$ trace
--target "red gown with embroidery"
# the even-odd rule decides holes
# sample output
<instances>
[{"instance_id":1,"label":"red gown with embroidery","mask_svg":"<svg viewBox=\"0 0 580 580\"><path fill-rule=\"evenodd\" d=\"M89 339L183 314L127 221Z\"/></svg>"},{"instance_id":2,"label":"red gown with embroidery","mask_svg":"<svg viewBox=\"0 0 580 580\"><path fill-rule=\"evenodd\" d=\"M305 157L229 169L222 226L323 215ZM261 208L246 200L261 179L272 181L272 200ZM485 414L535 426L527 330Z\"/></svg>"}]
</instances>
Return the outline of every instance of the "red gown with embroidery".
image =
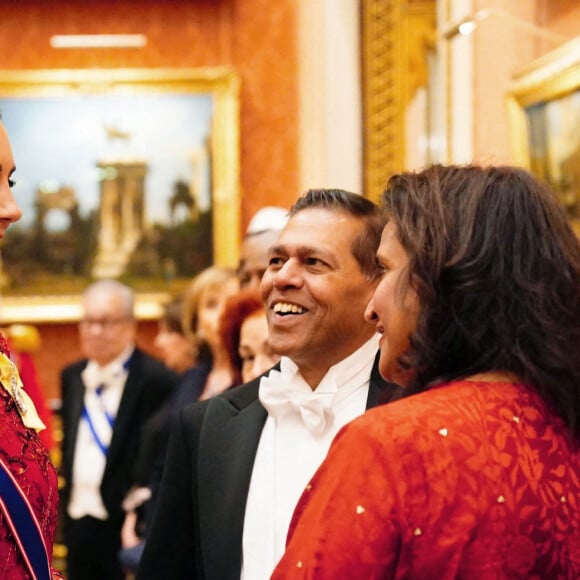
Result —
<instances>
[{"instance_id":1,"label":"red gown with embroidery","mask_svg":"<svg viewBox=\"0 0 580 580\"><path fill-rule=\"evenodd\" d=\"M370 411L344 428L337 436L325 461L302 496L291 523L287 551L271 578L346 579L438 579L464 578L469 580L514 579L580 579L580 456L578 440L572 441L562 420L554 414L534 390L515 384L459 381Z\"/></svg>"},{"instance_id":2,"label":"red gown with embroidery","mask_svg":"<svg viewBox=\"0 0 580 580\"><path fill-rule=\"evenodd\" d=\"M35 431L24 426L15 404L9 393L0 386L0 456L26 495L38 519L49 555L52 551L57 520L58 494L57 475L45 447ZM0 578L8 580L23 580L31 578L11 531L2 512L0 510ZM6 344L2 336L0 336L0 352L7 353Z\"/></svg>"}]
</instances>

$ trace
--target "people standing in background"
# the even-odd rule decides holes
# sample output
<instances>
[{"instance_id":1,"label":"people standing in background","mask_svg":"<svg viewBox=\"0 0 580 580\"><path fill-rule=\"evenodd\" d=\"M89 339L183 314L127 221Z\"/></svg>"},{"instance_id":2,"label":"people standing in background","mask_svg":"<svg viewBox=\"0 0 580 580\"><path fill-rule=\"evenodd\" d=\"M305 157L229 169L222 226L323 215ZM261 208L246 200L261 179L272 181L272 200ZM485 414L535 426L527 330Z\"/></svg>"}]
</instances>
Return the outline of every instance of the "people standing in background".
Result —
<instances>
[{"instance_id":1,"label":"people standing in background","mask_svg":"<svg viewBox=\"0 0 580 580\"><path fill-rule=\"evenodd\" d=\"M119 557L123 569L130 573L136 570L142 552L152 505L151 499L156 491L157 471L162 469L163 459L166 447L171 414L176 412L176 399L198 396L200 391L197 378L198 348L185 334L183 327L183 297L178 297L163 306L163 312L158 324L158 331L153 342L163 363L170 369L179 375L179 384L163 405L147 422L142 431L138 457L135 463L134 482L123 502L123 508L127 514L121 532L121 542L122 546Z\"/></svg>"},{"instance_id":2,"label":"people standing in background","mask_svg":"<svg viewBox=\"0 0 580 580\"><path fill-rule=\"evenodd\" d=\"M35 410L33 401L27 394L15 365L11 360L6 339L0 333L0 472L2 501L0 505L0 569L4 578L62 578L60 574L51 568L52 551L57 522L58 496L57 474L46 449L37 434L45 427ZM15 184L15 164L7 133L2 123L0 123L0 240L4 237L9 226L21 218L21 211L14 199L12 189Z\"/></svg>"},{"instance_id":3,"label":"people standing in background","mask_svg":"<svg viewBox=\"0 0 580 580\"><path fill-rule=\"evenodd\" d=\"M238 272L238 278L240 282L240 288L251 288L259 290L262 277L268 265L268 250L276 241L280 233L288 221L288 211L284 208L273 206L266 206L259 210L253 217L248 226L242 242Z\"/></svg>"},{"instance_id":4,"label":"people standing in background","mask_svg":"<svg viewBox=\"0 0 580 580\"><path fill-rule=\"evenodd\" d=\"M213 265L196 275L185 292L183 298L167 308L154 343L161 349L164 362L174 370L181 371L181 379L177 388L164 404L147 422L144 429L136 462L135 481L123 503L127 514L122 531L122 550L119 557L124 569L132 572L136 570L144 548L161 478L171 423L181 408L202 398L208 398L224 391L239 382L237 372L230 360L218 328L225 302L238 288L238 283L234 270ZM195 360L196 364L186 369Z\"/></svg>"},{"instance_id":5,"label":"people standing in background","mask_svg":"<svg viewBox=\"0 0 580 580\"><path fill-rule=\"evenodd\" d=\"M323 465L311 481L295 513L286 553L274 574L274 579L399 578L466 578L476 580L525 578L580 579L580 244L553 193L523 169L510 167L434 166L418 173L405 173L391 177L382 201L388 219L376 257L383 273L365 315L381 335L379 368L383 377L402 383L406 398L354 420L336 438Z\"/></svg>"},{"instance_id":6,"label":"people standing in background","mask_svg":"<svg viewBox=\"0 0 580 580\"><path fill-rule=\"evenodd\" d=\"M79 324L80 342L85 358L65 368L61 373L63 444L62 456L65 484L63 495L65 516L64 531L67 550L67 573L69 580L123 579L124 574L117 557L120 546L120 533L125 515L121 504L133 481L133 472L143 426L147 420L164 402L177 384L178 376L159 361L146 354L135 346L136 322L134 315L134 295L130 288L115 280L101 280L88 287L83 296L83 316Z\"/></svg>"},{"instance_id":7,"label":"people standing in background","mask_svg":"<svg viewBox=\"0 0 580 580\"><path fill-rule=\"evenodd\" d=\"M239 372L241 382L246 383L264 373L272 367L280 360L280 356L274 353L268 343L269 334L266 315L265 306L259 293L251 289L245 289L231 296L226 302L220 324L220 333L228 351L232 363Z\"/></svg>"},{"instance_id":8,"label":"people standing in background","mask_svg":"<svg viewBox=\"0 0 580 580\"><path fill-rule=\"evenodd\" d=\"M268 578L283 550L289 520L302 489L324 457L334 435L342 425L376 404L390 400L394 386L381 381L376 366L379 339L373 326L362 317L375 286L378 273L374 256L384 225L377 206L361 196L340 190L312 190L299 199L292 209L288 223L269 252L269 265L260 286L269 325L269 345L283 359L266 375L214 398L182 409L173 425L156 512L137 575L138 579L241 578L245 580L261 580Z\"/></svg>"}]
</instances>

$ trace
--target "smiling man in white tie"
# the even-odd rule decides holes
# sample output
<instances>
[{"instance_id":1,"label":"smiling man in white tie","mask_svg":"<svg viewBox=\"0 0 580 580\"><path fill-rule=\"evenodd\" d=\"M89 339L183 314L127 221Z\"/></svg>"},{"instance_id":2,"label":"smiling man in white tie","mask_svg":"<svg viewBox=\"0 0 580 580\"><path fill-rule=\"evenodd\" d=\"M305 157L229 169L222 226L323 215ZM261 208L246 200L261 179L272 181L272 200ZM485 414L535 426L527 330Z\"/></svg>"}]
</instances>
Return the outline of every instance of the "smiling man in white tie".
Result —
<instances>
[{"instance_id":1,"label":"smiling man in white tie","mask_svg":"<svg viewBox=\"0 0 580 580\"><path fill-rule=\"evenodd\" d=\"M72 580L112 580L125 578L117 556L120 546L120 532L124 517L121 503L132 483L132 470L137 451L141 427L147 419L162 403L176 385L177 377L161 363L135 347L136 323L133 313L134 297L131 289L115 280L101 280L88 287L83 297L83 317L79 324L80 346L86 358L65 368L61 374L63 441L63 473L65 480L63 503L65 515L65 539L67 546L67 579Z\"/></svg>"},{"instance_id":2,"label":"smiling man in white tie","mask_svg":"<svg viewBox=\"0 0 580 580\"><path fill-rule=\"evenodd\" d=\"M369 199L341 190L310 190L290 209L290 219L269 254L269 265L262 279L261 292L266 306L272 351L282 356L280 363L262 377L208 401L191 406L181 412L172 433L157 510L137 576L139 580L163 578L230 579L267 580L284 551L286 535L294 507L340 428L369 408L396 397L396 387L381 380L377 368L378 337L363 315L378 280L375 256L384 222L378 209Z\"/></svg>"}]
</instances>

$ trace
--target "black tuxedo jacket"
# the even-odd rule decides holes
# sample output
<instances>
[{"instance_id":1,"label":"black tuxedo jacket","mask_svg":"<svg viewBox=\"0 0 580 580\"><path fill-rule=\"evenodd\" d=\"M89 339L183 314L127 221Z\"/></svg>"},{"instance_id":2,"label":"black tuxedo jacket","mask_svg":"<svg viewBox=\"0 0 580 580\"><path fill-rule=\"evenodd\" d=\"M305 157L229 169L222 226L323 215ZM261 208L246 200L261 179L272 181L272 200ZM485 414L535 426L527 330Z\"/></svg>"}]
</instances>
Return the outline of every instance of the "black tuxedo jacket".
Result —
<instances>
[{"instance_id":1,"label":"black tuxedo jacket","mask_svg":"<svg viewBox=\"0 0 580 580\"><path fill-rule=\"evenodd\" d=\"M121 506L124 497L131 485L133 476L132 472L137 453L142 428L145 422L162 404L177 384L178 376L168 369L159 361L136 348L129 363L128 374L114 424L112 438L107 457L105 469L100 488L103 501L111 520L123 522L124 516ZM73 478L73 465L78 428L81 417L85 390L81 375L88 362L85 358L65 368L61 373L62 403L61 417L63 430L62 457L62 474L66 480L62 495L63 510L66 514Z\"/></svg>"},{"instance_id":2,"label":"black tuxedo jacket","mask_svg":"<svg viewBox=\"0 0 580 580\"><path fill-rule=\"evenodd\" d=\"M233 389L215 398L188 406L179 413L171 434L165 470L152 527L149 533L137 576L137 580L156 579L176 579L239 580L242 562L242 538L246 501L255 457L261 433L268 414L257 398L260 377L251 382ZM371 375L367 408L392 400L397 390L396 386L385 382L377 372L378 355Z\"/></svg>"}]
</instances>

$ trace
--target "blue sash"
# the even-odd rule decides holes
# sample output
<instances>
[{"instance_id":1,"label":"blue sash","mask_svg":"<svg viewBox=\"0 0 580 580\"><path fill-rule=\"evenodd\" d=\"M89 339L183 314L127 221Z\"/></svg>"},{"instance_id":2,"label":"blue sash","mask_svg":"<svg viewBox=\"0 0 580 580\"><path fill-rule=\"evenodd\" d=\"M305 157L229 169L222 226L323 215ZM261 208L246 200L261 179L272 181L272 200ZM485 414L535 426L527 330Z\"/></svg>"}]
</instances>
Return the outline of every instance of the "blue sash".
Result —
<instances>
[{"instance_id":1,"label":"blue sash","mask_svg":"<svg viewBox=\"0 0 580 580\"><path fill-rule=\"evenodd\" d=\"M86 420L94 440L97 445L106 458L109 447L101 439L94 424L93 420L85 405L83 403L82 413L82 417ZM102 397L105 386L106 385L102 384L97 387L95 392L102 405L102 411L110 427L113 428L115 419L116 418L107 412L102 403ZM133 356L133 352L123 364L123 371L128 372L130 363Z\"/></svg>"},{"instance_id":2,"label":"blue sash","mask_svg":"<svg viewBox=\"0 0 580 580\"><path fill-rule=\"evenodd\" d=\"M107 455L109 447L100 438L93 421L85 405L83 405L82 414L83 418L87 421L90 430L94 440L105 457ZM102 411L110 427L113 428L115 417L111 416L104 408L103 405ZM95 391L98 398L102 401L102 396L104 385L100 385Z\"/></svg>"},{"instance_id":3,"label":"blue sash","mask_svg":"<svg viewBox=\"0 0 580 580\"><path fill-rule=\"evenodd\" d=\"M7 466L0 459L0 508L10 528L33 580L51 580L50 560L39 524L31 505Z\"/></svg>"}]
</instances>

